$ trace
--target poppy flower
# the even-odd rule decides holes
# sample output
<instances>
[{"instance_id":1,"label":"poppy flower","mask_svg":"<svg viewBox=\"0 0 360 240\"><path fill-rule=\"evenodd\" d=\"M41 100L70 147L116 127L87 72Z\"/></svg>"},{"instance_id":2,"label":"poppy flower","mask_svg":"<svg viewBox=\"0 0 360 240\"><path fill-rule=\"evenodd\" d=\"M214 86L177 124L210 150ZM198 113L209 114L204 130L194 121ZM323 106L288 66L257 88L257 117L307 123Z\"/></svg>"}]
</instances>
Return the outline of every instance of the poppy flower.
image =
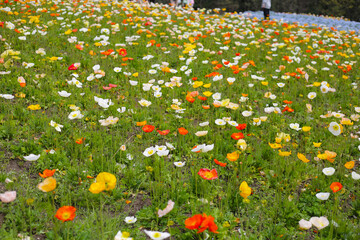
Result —
<instances>
[{"instance_id":1,"label":"poppy flower","mask_svg":"<svg viewBox=\"0 0 360 240\"><path fill-rule=\"evenodd\" d=\"M71 65L68 67L68 70L77 70L79 65L78 63L75 63Z\"/></svg>"},{"instance_id":2,"label":"poppy flower","mask_svg":"<svg viewBox=\"0 0 360 240\"><path fill-rule=\"evenodd\" d=\"M287 106L281 111L283 112L287 112L285 111L290 112L294 112L294 109L291 108Z\"/></svg>"},{"instance_id":3,"label":"poppy flower","mask_svg":"<svg viewBox=\"0 0 360 240\"><path fill-rule=\"evenodd\" d=\"M147 121L145 120L146 121L138 122L137 121L136 126L142 126L146 125Z\"/></svg>"},{"instance_id":4,"label":"poppy flower","mask_svg":"<svg viewBox=\"0 0 360 240\"><path fill-rule=\"evenodd\" d=\"M39 175L43 178L47 178L53 176L56 171L56 169L52 170L47 169L42 172L44 173L39 173Z\"/></svg>"},{"instance_id":5,"label":"poppy flower","mask_svg":"<svg viewBox=\"0 0 360 240\"><path fill-rule=\"evenodd\" d=\"M48 192L53 191L56 187L56 179L52 177L47 177L45 180L37 185L38 189L44 192Z\"/></svg>"},{"instance_id":6,"label":"poppy flower","mask_svg":"<svg viewBox=\"0 0 360 240\"><path fill-rule=\"evenodd\" d=\"M196 233L200 233L206 230L207 229L211 232L215 233L219 233L217 231L218 228L214 221L214 216L213 218L210 214L208 217L205 213L201 214L197 214L185 220L185 227L191 230L193 230L197 229L199 231Z\"/></svg>"},{"instance_id":7,"label":"poppy flower","mask_svg":"<svg viewBox=\"0 0 360 240\"><path fill-rule=\"evenodd\" d=\"M64 206L60 208L59 208L56 213L55 217L64 222L67 221L71 221L75 218L76 214L76 208L72 206Z\"/></svg>"},{"instance_id":8,"label":"poppy flower","mask_svg":"<svg viewBox=\"0 0 360 240\"><path fill-rule=\"evenodd\" d=\"M333 182L330 186L331 190L335 193L341 190L343 186L342 185L340 182Z\"/></svg>"},{"instance_id":9,"label":"poppy flower","mask_svg":"<svg viewBox=\"0 0 360 240\"><path fill-rule=\"evenodd\" d=\"M235 151L231 153L229 153L227 154L227 158L228 160L233 162L235 161L239 158L240 154L236 151Z\"/></svg>"},{"instance_id":10,"label":"poppy flower","mask_svg":"<svg viewBox=\"0 0 360 240\"><path fill-rule=\"evenodd\" d=\"M203 179L207 180L211 180L216 179L218 178L218 174L216 170L217 169L208 170L210 169L203 168L199 170L198 175L200 175Z\"/></svg>"},{"instance_id":11,"label":"poppy flower","mask_svg":"<svg viewBox=\"0 0 360 240\"><path fill-rule=\"evenodd\" d=\"M236 129L241 130L245 129L247 125L246 123L242 124L238 124L238 127L237 125Z\"/></svg>"},{"instance_id":12,"label":"poppy flower","mask_svg":"<svg viewBox=\"0 0 360 240\"><path fill-rule=\"evenodd\" d=\"M182 127L178 129L178 130L181 135L184 135L188 134L188 130L186 130L186 129Z\"/></svg>"},{"instance_id":13,"label":"poppy flower","mask_svg":"<svg viewBox=\"0 0 360 240\"><path fill-rule=\"evenodd\" d=\"M199 228L201 224L204 219L203 215L201 214L197 214L191 217L186 219L185 222L185 227L191 230L197 229Z\"/></svg>"},{"instance_id":14,"label":"poppy flower","mask_svg":"<svg viewBox=\"0 0 360 240\"><path fill-rule=\"evenodd\" d=\"M103 191L109 191L114 189L116 185L116 180L117 182L115 175L112 174L107 172L100 172L96 178L96 182L91 184L89 191L95 194L99 193Z\"/></svg>"},{"instance_id":15,"label":"poppy flower","mask_svg":"<svg viewBox=\"0 0 360 240\"><path fill-rule=\"evenodd\" d=\"M224 167L228 164L227 163L223 163L221 162L216 159L214 159L214 162L218 165L222 167Z\"/></svg>"},{"instance_id":16,"label":"poppy flower","mask_svg":"<svg viewBox=\"0 0 360 240\"><path fill-rule=\"evenodd\" d=\"M299 153L297 153L297 157L302 161L305 163L308 163L310 160L306 158L307 157L303 154Z\"/></svg>"},{"instance_id":17,"label":"poppy flower","mask_svg":"<svg viewBox=\"0 0 360 240\"><path fill-rule=\"evenodd\" d=\"M84 143L85 139L84 137L82 138L80 138L76 140L77 145L78 144L80 144Z\"/></svg>"},{"instance_id":18,"label":"poppy flower","mask_svg":"<svg viewBox=\"0 0 360 240\"><path fill-rule=\"evenodd\" d=\"M231 136L232 139L237 140L245 138L244 137L243 133L239 132L240 133L233 133Z\"/></svg>"},{"instance_id":19,"label":"poppy flower","mask_svg":"<svg viewBox=\"0 0 360 240\"><path fill-rule=\"evenodd\" d=\"M214 216L213 218L210 214L208 217L205 213L203 215L205 218L201 224L200 227L199 231L196 233L200 233L206 230L207 229L209 229L209 231L215 233L219 233L216 231L218 228L214 221Z\"/></svg>"},{"instance_id":20,"label":"poppy flower","mask_svg":"<svg viewBox=\"0 0 360 240\"><path fill-rule=\"evenodd\" d=\"M120 56L121 56L125 57L127 54L127 50L122 48L123 49L118 50Z\"/></svg>"},{"instance_id":21,"label":"poppy flower","mask_svg":"<svg viewBox=\"0 0 360 240\"><path fill-rule=\"evenodd\" d=\"M251 189L245 181L243 181L240 186L239 188L240 194L245 200L248 196L252 195L251 194Z\"/></svg>"},{"instance_id":22,"label":"poppy flower","mask_svg":"<svg viewBox=\"0 0 360 240\"><path fill-rule=\"evenodd\" d=\"M144 125L142 129L143 131L149 133L147 132L152 132L155 128L155 126L151 125L145 125L145 127Z\"/></svg>"},{"instance_id":23,"label":"poppy flower","mask_svg":"<svg viewBox=\"0 0 360 240\"><path fill-rule=\"evenodd\" d=\"M350 161L346 163L345 162L345 166L344 164L345 168L346 168L350 170L350 169L354 168L355 162L354 161Z\"/></svg>"},{"instance_id":24,"label":"poppy flower","mask_svg":"<svg viewBox=\"0 0 360 240\"><path fill-rule=\"evenodd\" d=\"M164 130L160 131L162 130L157 130L157 132L161 135L165 135L169 134L170 130Z\"/></svg>"}]
</instances>

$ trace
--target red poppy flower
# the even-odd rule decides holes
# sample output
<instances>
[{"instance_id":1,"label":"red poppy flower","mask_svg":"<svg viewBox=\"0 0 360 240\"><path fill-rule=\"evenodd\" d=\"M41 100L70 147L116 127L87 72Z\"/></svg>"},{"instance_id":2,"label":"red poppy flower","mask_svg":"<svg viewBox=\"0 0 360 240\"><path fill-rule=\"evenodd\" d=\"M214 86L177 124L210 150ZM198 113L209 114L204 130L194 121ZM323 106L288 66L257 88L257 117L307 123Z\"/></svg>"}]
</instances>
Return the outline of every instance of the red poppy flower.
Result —
<instances>
[{"instance_id":1,"label":"red poppy flower","mask_svg":"<svg viewBox=\"0 0 360 240\"><path fill-rule=\"evenodd\" d=\"M76 70L79 68L74 65L76 64L73 64L69 66L68 69L69 70Z\"/></svg>"},{"instance_id":2,"label":"red poppy flower","mask_svg":"<svg viewBox=\"0 0 360 240\"><path fill-rule=\"evenodd\" d=\"M231 139L232 138L235 140L243 139L244 137L243 133L239 132L240 133L234 133L231 135Z\"/></svg>"},{"instance_id":3,"label":"red poppy flower","mask_svg":"<svg viewBox=\"0 0 360 240\"><path fill-rule=\"evenodd\" d=\"M198 100L199 99L203 101L206 101L208 99L206 97L202 96L198 96Z\"/></svg>"},{"instance_id":4,"label":"red poppy flower","mask_svg":"<svg viewBox=\"0 0 360 240\"><path fill-rule=\"evenodd\" d=\"M45 178L53 176L56 171L56 169L52 170L46 169L42 172L44 173L39 173L39 175L43 178Z\"/></svg>"},{"instance_id":5,"label":"red poppy flower","mask_svg":"<svg viewBox=\"0 0 360 240\"><path fill-rule=\"evenodd\" d=\"M162 130L157 130L157 132L161 135L165 135L169 134L170 130L164 130L160 131Z\"/></svg>"},{"instance_id":6,"label":"red poppy flower","mask_svg":"<svg viewBox=\"0 0 360 240\"><path fill-rule=\"evenodd\" d=\"M205 213L203 215L205 218L201 224L200 227L199 231L196 233L200 233L206 230L207 229L209 229L209 231L215 233L219 233L216 231L218 228L214 221L214 216L213 218L210 214L208 217Z\"/></svg>"},{"instance_id":7,"label":"red poppy flower","mask_svg":"<svg viewBox=\"0 0 360 240\"><path fill-rule=\"evenodd\" d=\"M203 218L202 214L197 214L191 217L186 219L185 222L185 227L191 230L198 229L203 221L204 220L204 216Z\"/></svg>"},{"instance_id":8,"label":"red poppy flower","mask_svg":"<svg viewBox=\"0 0 360 240\"><path fill-rule=\"evenodd\" d=\"M109 84L109 87L114 88L116 88L118 86L114 84Z\"/></svg>"},{"instance_id":9,"label":"red poppy flower","mask_svg":"<svg viewBox=\"0 0 360 240\"><path fill-rule=\"evenodd\" d=\"M64 222L67 221L71 221L75 218L76 214L76 208L72 206L64 206L60 208L59 208L56 213L55 217Z\"/></svg>"},{"instance_id":10,"label":"red poppy flower","mask_svg":"<svg viewBox=\"0 0 360 240\"><path fill-rule=\"evenodd\" d=\"M216 170L216 169L209 170L209 169L204 168L199 170L198 175L200 175L203 179L207 180L211 180L216 179L218 178L218 174Z\"/></svg>"},{"instance_id":11,"label":"red poppy flower","mask_svg":"<svg viewBox=\"0 0 360 240\"><path fill-rule=\"evenodd\" d=\"M188 130L186 130L186 129L182 127L178 129L178 130L181 135L184 135L188 134Z\"/></svg>"},{"instance_id":12,"label":"red poppy flower","mask_svg":"<svg viewBox=\"0 0 360 240\"><path fill-rule=\"evenodd\" d=\"M155 126L151 125L147 125L143 126L142 130L145 132L152 132L155 128Z\"/></svg>"},{"instance_id":13,"label":"red poppy flower","mask_svg":"<svg viewBox=\"0 0 360 240\"><path fill-rule=\"evenodd\" d=\"M241 130L245 129L247 125L246 123L242 124L239 124L236 128L236 129Z\"/></svg>"},{"instance_id":14,"label":"red poppy flower","mask_svg":"<svg viewBox=\"0 0 360 240\"><path fill-rule=\"evenodd\" d=\"M121 48L118 52L120 53L118 54L124 57L127 55L127 50L122 48L122 50Z\"/></svg>"},{"instance_id":15,"label":"red poppy flower","mask_svg":"<svg viewBox=\"0 0 360 240\"><path fill-rule=\"evenodd\" d=\"M343 186L342 185L340 182L333 182L330 186L331 190L335 193L341 190Z\"/></svg>"},{"instance_id":16,"label":"red poppy flower","mask_svg":"<svg viewBox=\"0 0 360 240\"><path fill-rule=\"evenodd\" d=\"M197 229L199 231L196 233L200 233L206 230L207 229L211 232L215 233L219 233L217 231L218 228L214 221L214 216L213 218L210 214L208 217L205 213L201 214L197 214L185 220L185 227L191 230L193 230Z\"/></svg>"},{"instance_id":17,"label":"red poppy flower","mask_svg":"<svg viewBox=\"0 0 360 240\"><path fill-rule=\"evenodd\" d=\"M214 159L214 162L218 165L222 167L224 167L228 164L227 163L223 163L221 162L216 159Z\"/></svg>"}]
</instances>

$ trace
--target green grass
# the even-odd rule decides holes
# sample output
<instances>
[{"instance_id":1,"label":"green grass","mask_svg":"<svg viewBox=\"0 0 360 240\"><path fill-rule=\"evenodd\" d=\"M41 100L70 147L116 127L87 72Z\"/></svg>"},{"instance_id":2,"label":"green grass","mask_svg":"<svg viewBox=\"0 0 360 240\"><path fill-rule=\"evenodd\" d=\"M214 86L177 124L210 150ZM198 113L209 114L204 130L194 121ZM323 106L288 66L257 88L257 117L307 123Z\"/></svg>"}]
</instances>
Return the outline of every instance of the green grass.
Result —
<instances>
[{"instance_id":1,"label":"green grass","mask_svg":"<svg viewBox=\"0 0 360 240\"><path fill-rule=\"evenodd\" d=\"M206 234L185 228L185 220L193 215L205 213L214 217L219 233L206 232L215 239L358 239L360 210L359 181L352 178L352 172L359 172L358 126L360 101L358 84L360 77L358 63L360 38L358 33L341 32L315 26L305 27L273 21L250 20L231 13L220 14L203 11L175 10L167 5L141 6L128 2L115 3L79 2L76 6L72 2L56 3L44 1L38 5L10 1L11 5L1 0L1 7L11 7L11 12L1 11L0 72L12 71L0 76L0 94L14 95L13 99L0 98L0 192L17 191L16 201L8 203L0 202L0 236L4 239L16 239L20 234L35 239L113 239L118 231L128 232L133 239L147 239L143 230L169 232L172 239L204 239ZM100 172L108 172L117 176L116 188L95 195L88 190ZM55 169L56 189L45 194L36 187L43 180L38 173L46 169ZM329 111L344 114L343 118L351 119L351 125L343 124L343 132L337 137L327 129L331 121L340 124L341 117L320 117ZM326 216L330 225L320 230L314 226L309 230L299 229L299 220ZM63 222L54 217L61 206L73 206L77 209L74 221ZM166 156L144 156L145 149L171 143L175 148ZM270 147L280 133L289 134L289 141L281 140L282 151L292 152L290 156L280 156L278 150ZM197 175L201 168L217 169L218 179L206 180ZM246 123L246 128L240 131L227 123L221 126L215 124L216 119L229 118L239 124ZM231 135L242 131L247 145L246 150L241 150ZM163 95L155 98L153 89L145 91L142 86L153 79ZM106 76L90 81L86 80L97 63ZM240 196L239 186L244 180L253 191L247 200ZM174 209L161 219L157 215L157 211L166 207L168 200L175 201ZM315 158L326 150L336 152L335 162ZM213 150L206 152L192 152L192 147L215 144ZM111 99L113 104L104 110L93 98ZM144 121L156 127L153 132L145 133L137 123ZM70 121L68 117L75 105L84 117ZM112 116L119 118L115 124L104 126L98 121ZM289 127L292 122L311 127L310 131L294 130ZM200 100L195 95L193 103L189 102L189 93L195 91L203 97L210 92L206 100ZM78 74L77 80L82 83L82 89L69 84L73 73ZM324 80L335 92L321 93L320 84ZM102 40L93 40L101 35L108 36L108 46L95 46ZM319 192L330 192L329 200L321 201L314 195ZM334 182L340 182L344 187L334 194L329 186ZM213 95L221 93L222 106L215 107ZM24 156L41 154L39 159L33 162L25 161ZM336 171L331 177L321 172L326 167L333 167ZM229 161L226 155L237 151L240 155L236 161ZM175 76L181 78L181 86L168 86ZM128 216L134 216L138 219L133 225L123 221ZM297 158L297 153L303 153L310 161L306 163ZM256 126L253 119L265 116L267 120ZM50 125L51 120L63 126L60 132ZM213 81L214 71L224 76L220 81ZM75 63L81 63L77 70L69 71L68 67ZM279 112L266 113L265 108L278 107ZM27 85L22 88L17 80L22 75ZM189 134L181 135L177 130L181 127L187 128ZM62 97L57 93L64 90L72 94L68 97ZM143 98L152 104L146 107L138 103ZM350 161L356 162L351 170L343 166ZM47 35L31 34L35 29L45 31ZM114 49L114 54L107 56L99 52ZM285 56L298 57L301 61L287 61ZM34 52L42 47L47 54L42 56ZM168 135L161 135L155 130L171 130ZM203 81L203 86L193 88L194 81ZM117 53L122 48L127 50L126 58ZM197 131L209 131L205 136L195 136ZM239 107L227 108L226 99ZM30 110L28 106L38 104L42 109ZM63 9L74 14L55 15ZM308 92L317 92L314 99L307 98ZM110 91L102 88L110 84L117 84ZM186 162L184 167L176 167L173 162ZM39 16L38 21L30 23L30 16ZM216 164L214 159L227 164L224 168ZM288 105L294 112L280 112ZM252 111L252 116L244 117L243 111ZM125 37L139 36L129 43ZM110 29L109 34L101 33L102 28ZM26 68L24 63L34 63L34 67ZM101 12L90 13L93 8L100 8ZM236 78L230 86L226 78ZM127 107L123 114L116 110L122 107ZM80 43L67 41L74 36ZM180 70L185 65L192 73ZM121 72L114 72L114 67L122 67ZM130 84L129 80L139 82L135 87ZM315 147L313 142L322 142L321 147ZM308 112L306 104L311 104L313 110ZM119 26L118 30L111 31L115 23ZM75 48L76 44L82 45L82 50ZM150 69L155 69L158 73L150 74ZM284 88L277 87L280 82L285 84ZM249 97L247 101L239 101L245 96ZM253 75L265 78L258 81ZM18 39L26 34L26 41ZM204 122L210 122L207 126L199 126ZM83 137L83 144L75 143ZM82 27L92 31L81 32ZM284 100L293 101L285 105ZM153 58L144 60L150 54Z\"/></svg>"}]
</instances>

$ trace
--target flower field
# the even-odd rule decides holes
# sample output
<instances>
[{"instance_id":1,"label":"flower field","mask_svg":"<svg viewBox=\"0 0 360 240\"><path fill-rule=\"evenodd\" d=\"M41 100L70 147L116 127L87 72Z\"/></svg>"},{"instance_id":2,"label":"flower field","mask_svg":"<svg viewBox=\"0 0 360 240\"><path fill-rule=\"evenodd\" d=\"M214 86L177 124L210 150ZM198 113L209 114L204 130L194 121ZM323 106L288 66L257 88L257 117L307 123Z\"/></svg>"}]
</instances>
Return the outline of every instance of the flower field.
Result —
<instances>
[{"instance_id":1,"label":"flower field","mask_svg":"<svg viewBox=\"0 0 360 240\"><path fill-rule=\"evenodd\" d=\"M275 20L266 21L220 10L195 10L158 4L139 4L127 1L44 1L0 0L0 239L235 239L359 239L360 235L360 180L360 138L359 57L360 38L358 30L341 31L334 28L311 25L304 26Z\"/></svg>"}]
</instances>

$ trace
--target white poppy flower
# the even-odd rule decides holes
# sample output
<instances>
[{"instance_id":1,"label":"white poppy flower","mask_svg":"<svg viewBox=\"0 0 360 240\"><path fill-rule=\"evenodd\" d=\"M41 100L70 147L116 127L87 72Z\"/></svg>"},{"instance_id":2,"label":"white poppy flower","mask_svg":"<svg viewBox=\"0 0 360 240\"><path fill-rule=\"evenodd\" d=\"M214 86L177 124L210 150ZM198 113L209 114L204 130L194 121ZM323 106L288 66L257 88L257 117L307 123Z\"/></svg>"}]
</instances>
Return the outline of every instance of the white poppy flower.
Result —
<instances>
[{"instance_id":1,"label":"white poppy flower","mask_svg":"<svg viewBox=\"0 0 360 240\"><path fill-rule=\"evenodd\" d=\"M283 87L285 86L285 83L280 83L282 82L278 83L277 82L278 87L282 88Z\"/></svg>"},{"instance_id":2,"label":"white poppy flower","mask_svg":"<svg viewBox=\"0 0 360 240\"><path fill-rule=\"evenodd\" d=\"M298 123L291 123L290 126L290 128L295 130L298 131L302 129L300 128Z\"/></svg>"},{"instance_id":3,"label":"white poppy flower","mask_svg":"<svg viewBox=\"0 0 360 240\"><path fill-rule=\"evenodd\" d=\"M318 199L323 200L328 200L328 199L330 195L330 193L326 192L319 192L321 193L317 193L316 196Z\"/></svg>"},{"instance_id":4,"label":"white poppy flower","mask_svg":"<svg viewBox=\"0 0 360 240\"><path fill-rule=\"evenodd\" d=\"M329 168L325 168L321 171L327 176L330 176L334 174L335 173L335 169L332 167L327 167Z\"/></svg>"},{"instance_id":5,"label":"white poppy flower","mask_svg":"<svg viewBox=\"0 0 360 240\"><path fill-rule=\"evenodd\" d=\"M320 230L328 226L329 224L329 222L327 218L325 217L312 217L310 220L311 223L319 230Z\"/></svg>"},{"instance_id":6,"label":"white poppy flower","mask_svg":"<svg viewBox=\"0 0 360 240\"><path fill-rule=\"evenodd\" d=\"M151 156L156 153L156 149L154 147L150 147L146 149L145 150L143 153L143 155L147 157Z\"/></svg>"},{"instance_id":7,"label":"white poppy flower","mask_svg":"<svg viewBox=\"0 0 360 240\"><path fill-rule=\"evenodd\" d=\"M242 114L244 117L248 117L252 115L253 112L251 111L243 111Z\"/></svg>"},{"instance_id":8,"label":"white poppy flower","mask_svg":"<svg viewBox=\"0 0 360 240\"><path fill-rule=\"evenodd\" d=\"M31 154L27 156L24 156L24 159L27 161L35 161L39 159L40 158L40 154L38 155Z\"/></svg>"},{"instance_id":9,"label":"white poppy flower","mask_svg":"<svg viewBox=\"0 0 360 240\"><path fill-rule=\"evenodd\" d=\"M198 126L205 127L203 126L208 126L209 124L209 122L203 122L198 124L200 125Z\"/></svg>"},{"instance_id":10,"label":"white poppy flower","mask_svg":"<svg viewBox=\"0 0 360 240\"><path fill-rule=\"evenodd\" d=\"M174 162L174 165L177 167L183 167L185 164L185 162Z\"/></svg>"},{"instance_id":11,"label":"white poppy flower","mask_svg":"<svg viewBox=\"0 0 360 240\"><path fill-rule=\"evenodd\" d=\"M64 91L59 91L58 94L63 97L68 97L72 94L71 93L67 93L69 92L62 90Z\"/></svg>"},{"instance_id":12,"label":"white poppy flower","mask_svg":"<svg viewBox=\"0 0 360 240\"><path fill-rule=\"evenodd\" d=\"M303 219L302 218L299 222L299 227L304 230L307 230L311 228L312 227L312 223L309 221L307 221Z\"/></svg>"},{"instance_id":13,"label":"white poppy flower","mask_svg":"<svg viewBox=\"0 0 360 240\"><path fill-rule=\"evenodd\" d=\"M216 119L215 122L216 125L220 125L221 126L227 124L225 123L227 122L222 119Z\"/></svg>"},{"instance_id":14,"label":"white poppy flower","mask_svg":"<svg viewBox=\"0 0 360 240\"><path fill-rule=\"evenodd\" d=\"M208 131L199 131L194 134L199 137L204 136L208 134Z\"/></svg>"},{"instance_id":15,"label":"white poppy flower","mask_svg":"<svg viewBox=\"0 0 360 240\"><path fill-rule=\"evenodd\" d=\"M68 117L70 120L77 119L81 119L84 115L83 116L79 110L78 111L74 111L69 114Z\"/></svg>"},{"instance_id":16,"label":"white poppy flower","mask_svg":"<svg viewBox=\"0 0 360 240\"><path fill-rule=\"evenodd\" d=\"M160 240L165 239L171 236L169 233L165 232L150 231L144 230L144 231L151 239L156 240Z\"/></svg>"},{"instance_id":17,"label":"white poppy flower","mask_svg":"<svg viewBox=\"0 0 360 240\"><path fill-rule=\"evenodd\" d=\"M118 232L114 238L114 240L132 240L134 239L127 236L131 235L127 232L121 233L123 232L119 231Z\"/></svg>"},{"instance_id":18,"label":"white poppy flower","mask_svg":"<svg viewBox=\"0 0 360 240\"><path fill-rule=\"evenodd\" d=\"M136 222L137 220L137 218L133 216L128 217L130 216L126 217L124 221L129 224L132 224Z\"/></svg>"},{"instance_id":19,"label":"white poppy flower","mask_svg":"<svg viewBox=\"0 0 360 240\"><path fill-rule=\"evenodd\" d=\"M336 136L339 136L341 133L341 127L338 123L334 122L332 122L330 123L328 128L331 133Z\"/></svg>"},{"instance_id":20,"label":"white poppy flower","mask_svg":"<svg viewBox=\"0 0 360 240\"><path fill-rule=\"evenodd\" d=\"M307 96L309 99L313 99L317 96L316 92L311 92L310 93L309 92Z\"/></svg>"},{"instance_id":21,"label":"white poppy flower","mask_svg":"<svg viewBox=\"0 0 360 240\"><path fill-rule=\"evenodd\" d=\"M360 178L360 174L357 173L353 171L352 174L351 173L353 179L355 180L359 180Z\"/></svg>"}]
</instances>

